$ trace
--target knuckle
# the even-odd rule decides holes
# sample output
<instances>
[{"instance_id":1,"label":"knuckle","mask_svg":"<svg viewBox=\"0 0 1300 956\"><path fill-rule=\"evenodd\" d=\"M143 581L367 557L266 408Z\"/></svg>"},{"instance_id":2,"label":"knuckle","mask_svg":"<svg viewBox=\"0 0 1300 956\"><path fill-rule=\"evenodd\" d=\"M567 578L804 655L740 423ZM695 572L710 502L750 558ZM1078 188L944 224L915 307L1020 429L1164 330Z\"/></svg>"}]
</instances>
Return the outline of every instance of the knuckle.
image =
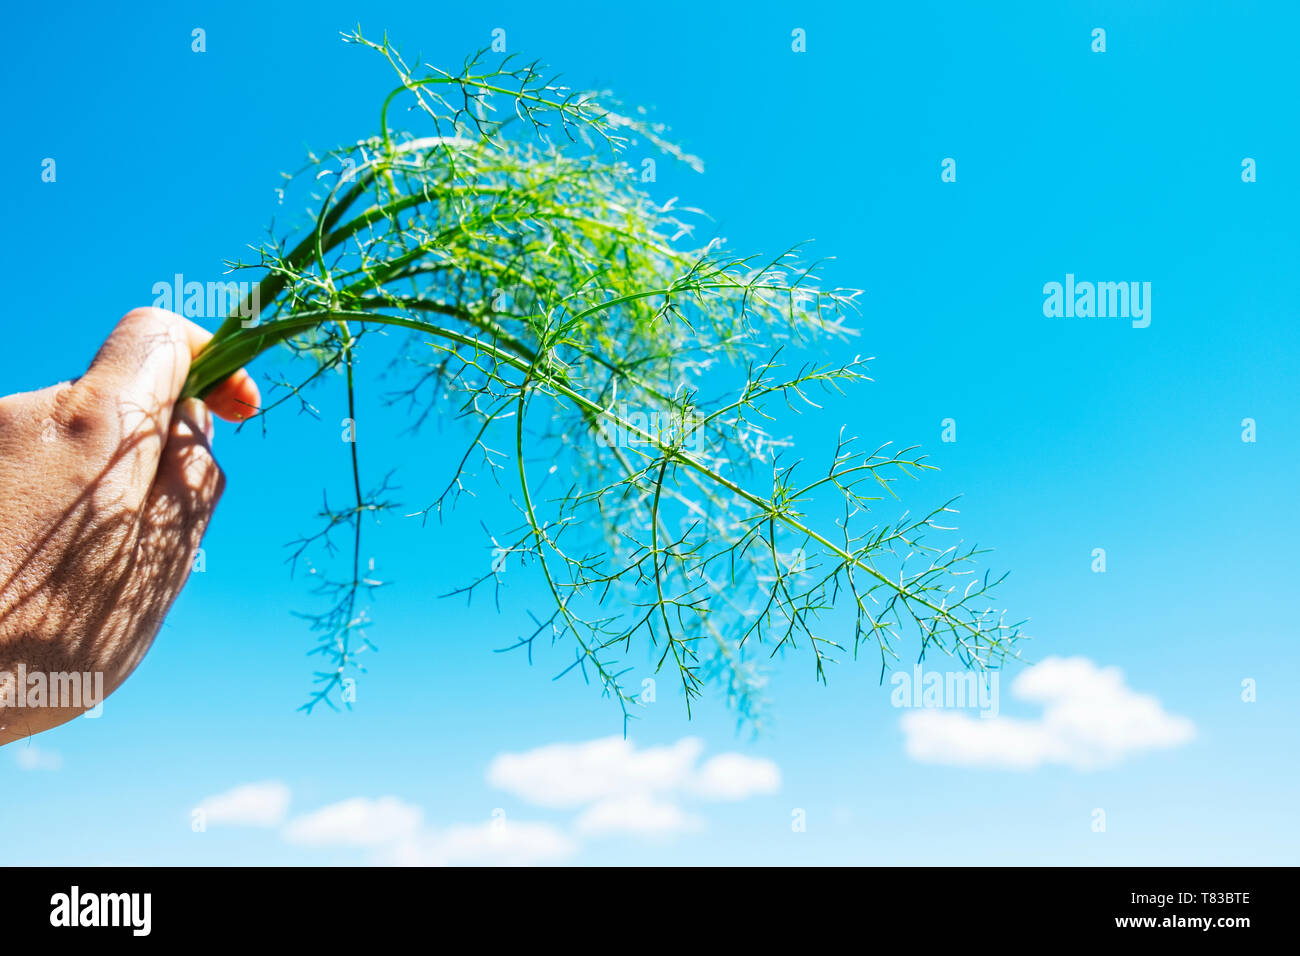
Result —
<instances>
[{"instance_id":1,"label":"knuckle","mask_svg":"<svg viewBox=\"0 0 1300 956\"><path fill-rule=\"evenodd\" d=\"M181 316L174 312L156 307L137 307L127 312L120 320L120 324L128 324L132 325L141 324L161 328L178 326L183 320Z\"/></svg>"},{"instance_id":2,"label":"knuckle","mask_svg":"<svg viewBox=\"0 0 1300 956\"><path fill-rule=\"evenodd\" d=\"M55 395L50 412L50 421L63 440L94 442L107 438L112 424L110 416L104 410L109 407L95 389L87 385L78 383L65 386Z\"/></svg>"},{"instance_id":3,"label":"knuckle","mask_svg":"<svg viewBox=\"0 0 1300 956\"><path fill-rule=\"evenodd\" d=\"M96 365L106 366L119 373L130 373L140 368L157 349L180 350L186 347L185 320L174 313L151 307L142 307L130 311L121 318L96 357Z\"/></svg>"}]
</instances>

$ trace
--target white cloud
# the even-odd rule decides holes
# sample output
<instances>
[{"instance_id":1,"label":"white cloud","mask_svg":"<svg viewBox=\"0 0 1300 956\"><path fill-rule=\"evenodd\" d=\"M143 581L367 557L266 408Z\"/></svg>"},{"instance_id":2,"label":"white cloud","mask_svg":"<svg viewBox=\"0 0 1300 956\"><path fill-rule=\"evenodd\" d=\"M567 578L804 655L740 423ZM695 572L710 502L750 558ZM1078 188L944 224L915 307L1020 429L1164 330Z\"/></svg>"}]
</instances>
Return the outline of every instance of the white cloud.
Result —
<instances>
[{"instance_id":1,"label":"white cloud","mask_svg":"<svg viewBox=\"0 0 1300 956\"><path fill-rule=\"evenodd\" d=\"M1004 717L982 718L952 711L926 709L908 712L901 720L907 754L920 762L1027 769L1053 763L1089 770L1114 764L1134 752L1178 746L1192 739L1196 729L1188 719L1167 713L1157 698L1135 692L1125 684L1122 672L1116 667L1101 668L1085 657L1050 657L1021 673L1010 686L1013 696L1043 705L1042 717L1032 720Z\"/></svg>"},{"instance_id":2,"label":"white cloud","mask_svg":"<svg viewBox=\"0 0 1300 956\"><path fill-rule=\"evenodd\" d=\"M31 744L14 747L14 757L19 768L28 771L55 771L61 769L63 761L61 755L55 752L41 749Z\"/></svg>"},{"instance_id":3,"label":"white cloud","mask_svg":"<svg viewBox=\"0 0 1300 956\"><path fill-rule=\"evenodd\" d=\"M631 742L621 737L610 737L582 743L548 745L520 754L501 754L494 759L488 770L488 782L538 806L553 808L575 808L611 797L677 790L686 783L703 748L703 743L696 738L685 738L670 746L652 747L638 751Z\"/></svg>"},{"instance_id":4,"label":"white cloud","mask_svg":"<svg viewBox=\"0 0 1300 956\"><path fill-rule=\"evenodd\" d=\"M276 780L243 785L206 799L200 803L197 809L203 813L206 823L266 827L276 826L284 819L290 800L290 789L284 784Z\"/></svg>"},{"instance_id":5,"label":"white cloud","mask_svg":"<svg viewBox=\"0 0 1300 956\"><path fill-rule=\"evenodd\" d=\"M284 838L293 843L315 846L377 847L394 844L413 838L419 833L424 812L418 807L391 796L374 799L360 797L344 800L296 818L288 823L283 832Z\"/></svg>"},{"instance_id":6,"label":"white cloud","mask_svg":"<svg viewBox=\"0 0 1300 956\"><path fill-rule=\"evenodd\" d=\"M378 862L394 865L422 866L471 865L522 866L559 862L572 856L579 849L575 841L555 827L542 823L495 820L476 825L459 825L440 831L426 830L386 848L378 858Z\"/></svg>"},{"instance_id":7,"label":"white cloud","mask_svg":"<svg viewBox=\"0 0 1300 956\"><path fill-rule=\"evenodd\" d=\"M392 796L376 798L353 798L338 802L291 820L281 833L287 842L316 847L370 848L372 861L382 865L417 866L472 865L520 866L564 860L577 851L577 844L560 830L548 824L508 821L503 817L475 825L459 825L440 830L424 826L422 809Z\"/></svg>"},{"instance_id":8,"label":"white cloud","mask_svg":"<svg viewBox=\"0 0 1300 956\"><path fill-rule=\"evenodd\" d=\"M672 744L641 749L619 736L584 742L554 744L515 754L498 754L487 771L488 782L537 806L577 812L566 825L508 819L499 809L488 823L433 827L425 824L423 809L394 796L349 798L292 818L279 831L284 842L301 846L367 849L369 862L391 865L525 865L561 862L577 853L584 838L611 834L662 837L703 827L703 822L680 806L682 798L733 801L778 790L781 772L773 762L736 753L722 753L699 765L704 744L691 736ZM245 785L205 801L201 806L210 821L271 826L284 821L290 798L289 788L278 782Z\"/></svg>"},{"instance_id":9,"label":"white cloud","mask_svg":"<svg viewBox=\"0 0 1300 956\"><path fill-rule=\"evenodd\" d=\"M579 743L552 744L522 753L497 755L488 769L488 782L534 805L550 808L583 810L574 822L577 832L588 834L630 833L640 835L661 835L697 828L702 822L679 807L679 799L688 796L709 800L740 800L780 789L780 770L773 762L736 753L722 753L697 766L704 747L702 740L688 736L671 745L642 748L619 736Z\"/></svg>"},{"instance_id":10,"label":"white cloud","mask_svg":"<svg viewBox=\"0 0 1300 956\"><path fill-rule=\"evenodd\" d=\"M576 831L587 834L630 833L642 835L662 835L700 828L700 822L687 814L675 803L658 800L646 793L607 798L589 807L575 821Z\"/></svg>"},{"instance_id":11,"label":"white cloud","mask_svg":"<svg viewBox=\"0 0 1300 956\"><path fill-rule=\"evenodd\" d=\"M714 757L705 762L694 778L692 788L695 793L708 799L733 801L742 800L754 795L775 793L780 789L781 778L778 766L770 760L749 757L738 753L726 753Z\"/></svg>"},{"instance_id":12,"label":"white cloud","mask_svg":"<svg viewBox=\"0 0 1300 956\"><path fill-rule=\"evenodd\" d=\"M968 715L933 709L910 711L902 717L901 725L905 735L905 752L920 762L972 766L992 766L1028 770L1044 762L1052 748L1052 737L1045 727L1036 722L1003 717L982 720Z\"/></svg>"}]
</instances>

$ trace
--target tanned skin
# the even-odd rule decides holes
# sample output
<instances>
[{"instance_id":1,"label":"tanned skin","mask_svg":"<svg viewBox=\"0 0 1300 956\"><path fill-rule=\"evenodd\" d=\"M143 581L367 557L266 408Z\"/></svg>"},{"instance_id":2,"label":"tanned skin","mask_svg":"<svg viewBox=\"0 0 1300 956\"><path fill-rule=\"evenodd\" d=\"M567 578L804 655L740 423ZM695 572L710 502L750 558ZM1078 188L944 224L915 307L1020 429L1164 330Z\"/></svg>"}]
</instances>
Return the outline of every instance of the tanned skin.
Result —
<instances>
[{"instance_id":1,"label":"tanned skin","mask_svg":"<svg viewBox=\"0 0 1300 956\"><path fill-rule=\"evenodd\" d=\"M202 401L178 401L191 361L211 335L185 318L158 308L132 310L120 321L81 378L36 391L0 397L0 745L26 738L77 717L86 707L5 705L5 683L14 686L21 663L29 674L102 674L104 694L114 692L142 660L189 574L194 556L225 484L212 452L213 414L230 421L247 419L261 400L252 378L241 369Z\"/></svg>"}]
</instances>

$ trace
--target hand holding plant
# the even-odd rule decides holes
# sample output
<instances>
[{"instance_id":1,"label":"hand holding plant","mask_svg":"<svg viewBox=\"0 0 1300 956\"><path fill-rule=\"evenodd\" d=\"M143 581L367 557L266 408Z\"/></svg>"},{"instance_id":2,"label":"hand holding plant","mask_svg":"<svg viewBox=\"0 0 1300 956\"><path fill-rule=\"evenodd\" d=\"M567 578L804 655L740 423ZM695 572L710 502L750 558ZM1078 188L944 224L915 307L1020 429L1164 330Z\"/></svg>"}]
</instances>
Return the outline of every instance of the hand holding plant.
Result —
<instances>
[{"instance_id":1,"label":"hand holding plant","mask_svg":"<svg viewBox=\"0 0 1300 956\"><path fill-rule=\"evenodd\" d=\"M261 399L249 374L238 370L211 389L206 402L178 399L193 357L211 336L181 316L155 309L139 309L123 318L82 378L33 392L0 397L0 745L64 723L99 701L83 700L83 689L109 694L124 681L147 651L184 581L225 482L211 452L212 412L235 422L250 417ZM63 696L75 680L78 691L75 702Z\"/></svg>"},{"instance_id":2,"label":"hand holding plant","mask_svg":"<svg viewBox=\"0 0 1300 956\"><path fill-rule=\"evenodd\" d=\"M294 237L273 236L243 268L261 269L263 277L190 364L181 394L221 405L230 390L255 403L241 366L279 345L308 366L296 380L285 379L264 414L295 398L310 410L309 388L335 377L344 384L350 420L357 415L357 354L378 331L401 337L388 407L420 424L431 417L463 424L465 449L417 515L438 517L476 482L505 497L519 515L513 527L488 530L492 557L453 594L498 590L504 568L515 563L535 571L549 596L513 645L529 654L538 640L572 647L570 666L633 716L640 691L624 684L632 654L679 681L688 708L713 678L745 719L758 720L762 657L788 649L807 653L819 680L839 652L872 647L884 668L911 631L918 654L941 650L976 668L994 667L1014 652L1020 629L988 603L995 580L972 570L978 549L930 541L950 507L880 522L870 512L898 480L930 468L918 453L881 444L864 451L845 430L820 468L795 458L789 441L770 431L776 408L817 409L816 396L866 381L864 358L811 363L795 358L830 343L845 351L858 292L822 286L817 267L791 252L765 259L734 255L719 241L691 244L699 213L652 201L621 154L634 140L697 169L702 164L665 139L663 128L561 87L531 64L470 58L459 71L413 71L389 44L345 36L386 58L401 81L383 102L376 135L316 158L285 189L308 189L309 217ZM367 645L366 595L377 583L361 565L366 520L395 508L387 481L367 482L358 441L351 441L349 504L324 509L324 527L298 542L294 558L347 534L346 567L320 584L328 607L311 618L324 664L307 708L333 701ZM178 544L159 576L173 597L220 485L204 441L182 436L186 479L158 503L133 505L162 512ZM163 611L124 592L122 608L95 612L138 619L130 637L108 637L119 681L146 649ZM155 401L142 412L154 447L173 424ZM837 605L849 610L851 634L827 636L821 615ZM126 522L99 535L118 556L133 532Z\"/></svg>"}]
</instances>

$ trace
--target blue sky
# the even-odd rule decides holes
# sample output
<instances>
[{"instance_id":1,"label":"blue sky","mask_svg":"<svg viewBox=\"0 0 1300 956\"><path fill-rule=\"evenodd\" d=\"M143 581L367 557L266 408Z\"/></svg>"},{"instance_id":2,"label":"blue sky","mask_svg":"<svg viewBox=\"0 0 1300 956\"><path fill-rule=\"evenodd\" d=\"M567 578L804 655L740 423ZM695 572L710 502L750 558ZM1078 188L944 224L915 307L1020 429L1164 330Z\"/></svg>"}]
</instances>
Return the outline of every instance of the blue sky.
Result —
<instances>
[{"instance_id":1,"label":"blue sky","mask_svg":"<svg viewBox=\"0 0 1300 956\"><path fill-rule=\"evenodd\" d=\"M298 168L306 152L370 135L392 79L377 58L337 39L355 24L437 64L455 64L504 28L509 48L561 68L570 83L650 106L707 166L703 176L661 164L654 196L706 208L733 248L772 254L810 237L835 283L865 289L860 327L875 381L824 408L795 438L817 441L843 424L867 440L922 444L940 467L912 492L931 504L960 493L962 537L996 548L990 564L1012 572L999 601L1031 621L1026 657L1048 669L1012 688L1023 667L1003 675L999 719L948 712L935 724L894 706L873 662L843 663L822 688L799 652L772 665L773 726L753 740L714 696L688 722L680 699L663 690L622 742L618 710L572 678L552 682L566 655L494 655L517 637L527 606L505 598L503 612L435 598L491 559L477 526L491 504L471 505L439 527L391 517L372 541L391 588L374 603L376 653L350 713L296 713L309 684L311 634L290 612L312 607L304 582L289 579L284 544L310 528L322 491L347 482L331 405L318 421L288 414L215 441L230 484L206 541L206 572L193 576L148 658L102 713L0 751L0 863L350 863L354 862L1276 864L1297 862L1295 732L1300 714L1295 623L1300 317L1294 291L1296 234L1294 6L1282 3L1001 3L994 12L959 3L574 5L186 4L129 12L76 3L17 8L4 35L6 258L11 264L0 389L18 392L79 374L115 320L175 273L206 281L265 233L281 171ZM1066 278L1151 282L1151 323L1045 316L1043 286ZM421 507L459 450L453 434L400 437L398 426L377 425L364 454L398 464L404 499ZM1038 755L1022 768L1001 766L1009 752ZM957 182L940 181L943 159L956 159ZM57 160L57 182L41 182L44 158ZM206 30L206 53L191 52L193 28ZM939 440L945 418L957 422L957 442ZM790 49L793 29L806 30L806 53ZM1093 573L1093 549L1106 549L1106 573ZM1106 30L1106 52L1091 51L1093 29ZM1256 442L1241 441L1244 418L1256 420ZM192 810L204 807L209 826L195 833Z\"/></svg>"}]
</instances>

